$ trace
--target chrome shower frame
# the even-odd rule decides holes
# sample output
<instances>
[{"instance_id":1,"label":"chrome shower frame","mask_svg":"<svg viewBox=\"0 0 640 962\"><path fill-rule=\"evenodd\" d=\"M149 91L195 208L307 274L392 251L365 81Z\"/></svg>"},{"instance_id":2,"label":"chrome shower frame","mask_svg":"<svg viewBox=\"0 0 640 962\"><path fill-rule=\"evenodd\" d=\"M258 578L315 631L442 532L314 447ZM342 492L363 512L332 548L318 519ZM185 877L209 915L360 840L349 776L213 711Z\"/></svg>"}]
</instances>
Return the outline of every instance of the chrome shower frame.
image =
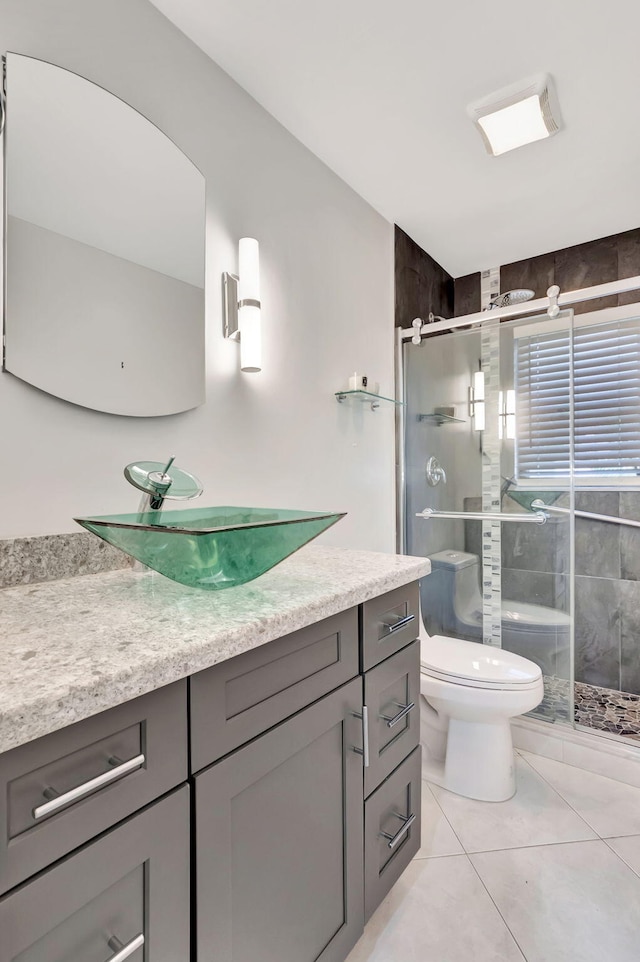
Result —
<instances>
[{"instance_id":1,"label":"chrome shower frame","mask_svg":"<svg viewBox=\"0 0 640 962\"><path fill-rule=\"evenodd\" d=\"M525 315L548 312L550 316L557 316L557 310L570 307L575 304L608 296L640 290L640 274L632 277L559 294L556 287L550 288L547 296L501 308L494 308L490 312L484 311L423 324L418 329L417 318L409 329L396 327L395 332L395 397L399 400L405 402L404 342L418 336L422 339L431 334L447 332L475 325L479 330L481 324L489 318L512 319ZM405 449L406 404L396 405L396 434L395 445L396 467L396 551L401 554L406 553L406 484Z\"/></svg>"}]
</instances>

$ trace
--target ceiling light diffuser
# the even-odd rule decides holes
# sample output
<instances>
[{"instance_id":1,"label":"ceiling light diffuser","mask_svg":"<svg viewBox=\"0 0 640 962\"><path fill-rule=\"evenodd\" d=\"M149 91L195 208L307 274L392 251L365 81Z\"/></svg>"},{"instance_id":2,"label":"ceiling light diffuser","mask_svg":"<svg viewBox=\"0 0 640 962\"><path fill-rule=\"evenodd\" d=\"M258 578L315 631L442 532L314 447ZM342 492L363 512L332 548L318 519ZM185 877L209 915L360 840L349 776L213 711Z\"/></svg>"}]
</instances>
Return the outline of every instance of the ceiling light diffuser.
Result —
<instances>
[{"instance_id":1,"label":"ceiling light diffuser","mask_svg":"<svg viewBox=\"0 0 640 962\"><path fill-rule=\"evenodd\" d=\"M488 153L496 156L525 145L554 135L561 127L560 112L550 75L541 75L520 82L496 92L468 106L468 114L477 125Z\"/></svg>"}]
</instances>

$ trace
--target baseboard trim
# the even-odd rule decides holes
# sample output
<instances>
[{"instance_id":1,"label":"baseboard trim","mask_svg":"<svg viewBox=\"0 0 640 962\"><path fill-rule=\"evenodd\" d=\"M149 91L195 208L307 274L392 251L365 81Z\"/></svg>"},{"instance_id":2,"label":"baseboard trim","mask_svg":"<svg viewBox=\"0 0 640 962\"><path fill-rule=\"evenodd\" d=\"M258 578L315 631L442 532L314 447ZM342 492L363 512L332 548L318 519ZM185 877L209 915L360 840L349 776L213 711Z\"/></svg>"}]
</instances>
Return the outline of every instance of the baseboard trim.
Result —
<instances>
[{"instance_id":1,"label":"baseboard trim","mask_svg":"<svg viewBox=\"0 0 640 962\"><path fill-rule=\"evenodd\" d=\"M512 735L515 748L557 760L578 768L593 772L636 787L640 787L640 746L629 745L617 737L577 730L558 724L553 724L523 717L519 717L511 722Z\"/></svg>"}]
</instances>

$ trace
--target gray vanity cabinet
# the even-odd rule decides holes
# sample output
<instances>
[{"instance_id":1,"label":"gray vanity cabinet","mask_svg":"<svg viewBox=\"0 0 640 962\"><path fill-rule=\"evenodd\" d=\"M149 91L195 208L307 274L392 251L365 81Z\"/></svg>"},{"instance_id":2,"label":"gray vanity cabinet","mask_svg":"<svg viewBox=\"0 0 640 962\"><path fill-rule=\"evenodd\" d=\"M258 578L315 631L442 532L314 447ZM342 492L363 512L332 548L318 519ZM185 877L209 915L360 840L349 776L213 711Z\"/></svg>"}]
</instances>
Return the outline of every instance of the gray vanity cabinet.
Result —
<instances>
[{"instance_id":1,"label":"gray vanity cabinet","mask_svg":"<svg viewBox=\"0 0 640 962\"><path fill-rule=\"evenodd\" d=\"M187 962L190 953L189 924L190 868L189 861L189 788L185 786L154 804L0 899L0 962L107 962L115 958L140 962Z\"/></svg>"},{"instance_id":2,"label":"gray vanity cabinet","mask_svg":"<svg viewBox=\"0 0 640 962\"><path fill-rule=\"evenodd\" d=\"M362 680L356 678L195 777L197 913L197 962L343 962L363 930L363 838L362 751Z\"/></svg>"}]
</instances>

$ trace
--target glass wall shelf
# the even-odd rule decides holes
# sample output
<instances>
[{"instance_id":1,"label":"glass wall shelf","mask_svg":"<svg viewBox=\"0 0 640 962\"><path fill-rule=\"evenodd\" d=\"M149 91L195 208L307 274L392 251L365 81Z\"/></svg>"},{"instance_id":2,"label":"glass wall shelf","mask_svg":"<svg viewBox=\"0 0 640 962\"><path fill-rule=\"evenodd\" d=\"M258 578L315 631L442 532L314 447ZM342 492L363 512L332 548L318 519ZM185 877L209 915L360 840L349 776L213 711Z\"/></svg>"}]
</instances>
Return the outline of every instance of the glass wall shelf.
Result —
<instances>
[{"instance_id":1,"label":"glass wall shelf","mask_svg":"<svg viewBox=\"0 0 640 962\"><path fill-rule=\"evenodd\" d=\"M437 412L427 414L417 414L417 420L422 422L422 421L439 426L444 424L459 423L465 423L465 419L455 417Z\"/></svg>"},{"instance_id":2,"label":"glass wall shelf","mask_svg":"<svg viewBox=\"0 0 640 962\"><path fill-rule=\"evenodd\" d=\"M346 390L335 393L335 397L339 403L349 400L364 403L371 403L371 410L376 410L380 406L380 402L389 403L395 405L401 405L405 402L400 401L362 390Z\"/></svg>"}]
</instances>

